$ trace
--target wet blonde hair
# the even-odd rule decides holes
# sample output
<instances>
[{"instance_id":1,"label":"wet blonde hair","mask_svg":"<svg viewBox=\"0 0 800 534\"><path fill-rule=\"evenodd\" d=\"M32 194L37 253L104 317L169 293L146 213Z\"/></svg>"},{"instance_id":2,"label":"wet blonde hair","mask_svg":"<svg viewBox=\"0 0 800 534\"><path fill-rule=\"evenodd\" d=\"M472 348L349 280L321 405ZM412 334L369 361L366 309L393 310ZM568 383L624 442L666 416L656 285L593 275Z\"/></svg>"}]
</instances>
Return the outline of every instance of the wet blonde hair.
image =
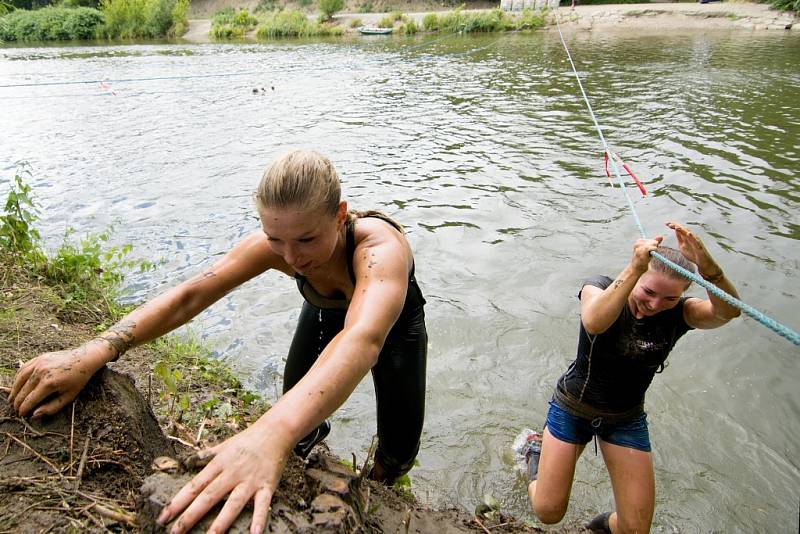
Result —
<instances>
[{"instance_id":1,"label":"wet blonde hair","mask_svg":"<svg viewBox=\"0 0 800 534\"><path fill-rule=\"evenodd\" d=\"M332 216L336 214L340 203L341 189L339 177L329 159L314 151L308 150L295 150L279 156L272 161L264 173L257 189L255 197L260 206L266 208L305 208L318 210Z\"/></svg>"},{"instance_id":2,"label":"wet blonde hair","mask_svg":"<svg viewBox=\"0 0 800 534\"><path fill-rule=\"evenodd\" d=\"M659 246L655 251L667 259L692 273L696 273L697 269L695 264L686 258L677 250L673 248L665 246ZM671 278L687 282L687 288L692 282L657 259L652 258L649 265L652 270L666 275Z\"/></svg>"},{"instance_id":3,"label":"wet blonde hair","mask_svg":"<svg viewBox=\"0 0 800 534\"><path fill-rule=\"evenodd\" d=\"M314 151L308 150L295 150L279 156L272 161L264 173L257 189L255 196L257 203L263 208L309 208L333 216L337 214L341 198L341 188L339 176L328 158ZM372 210L360 211L350 210L347 215L348 223L362 217L376 217L384 220L404 234L403 226L380 211Z\"/></svg>"}]
</instances>

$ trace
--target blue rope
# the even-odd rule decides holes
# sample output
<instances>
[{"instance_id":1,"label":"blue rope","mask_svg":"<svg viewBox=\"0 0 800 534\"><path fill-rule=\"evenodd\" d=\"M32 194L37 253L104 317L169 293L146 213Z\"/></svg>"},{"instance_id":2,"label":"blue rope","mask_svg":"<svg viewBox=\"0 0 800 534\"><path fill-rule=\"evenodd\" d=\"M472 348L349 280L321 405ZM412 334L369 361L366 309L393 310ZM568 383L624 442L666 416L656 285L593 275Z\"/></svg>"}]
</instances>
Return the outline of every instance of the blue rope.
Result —
<instances>
[{"instance_id":1,"label":"blue rope","mask_svg":"<svg viewBox=\"0 0 800 534\"><path fill-rule=\"evenodd\" d=\"M732 306L737 308L760 323L800 347L800 334L766 315L753 307L736 298L694 273L687 270L654 251L650 251L652 256L674 271L701 286L710 293ZM584 100L594 123L604 148L619 183L620 188L624 194L631 212L639 229L642 238L647 238L646 233L632 201L616 163L613 158L584 88L561 30L558 14L556 11L555 17L560 38L565 50Z\"/></svg>"}]
</instances>

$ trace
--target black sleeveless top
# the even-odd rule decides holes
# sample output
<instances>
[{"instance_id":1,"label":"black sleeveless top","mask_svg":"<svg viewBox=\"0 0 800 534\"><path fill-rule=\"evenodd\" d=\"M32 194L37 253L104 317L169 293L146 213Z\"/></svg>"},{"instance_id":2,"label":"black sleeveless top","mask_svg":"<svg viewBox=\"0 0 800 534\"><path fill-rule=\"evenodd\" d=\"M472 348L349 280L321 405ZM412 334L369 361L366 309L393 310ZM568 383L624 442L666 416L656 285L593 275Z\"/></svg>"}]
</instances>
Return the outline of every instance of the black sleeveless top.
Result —
<instances>
[{"instance_id":1,"label":"black sleeveless top","mask_svg":"<svg viewBox=\"0 0 800 534\"><path fill-rule=\"evenodd\" d=\"M626 303L614 323L602 334L588 335L581 321L577 357L557 383L556 400L563 408L579 417L619 414L633 415L642 411L646 391L655 375L663 368L669 353L679 338L692 328L684 321L683 306L688 297L682 297L676 306L652 316L636 319ZM605 276L597 276L586 280L583 284L605 289L612 283L612 279Z\"/></svg>"},{"instance_id":2,"label":"black sleeveless top","mask_svg":"<svg viewBox=\"0 0 800 534\"><path fill-rule=\"evenodd\" d=\"M332 297L327 297L319 294L303 275L296 273L295 278L298 289L301 294L308 303L318 308L325 309L332 309L347 310L350 302L346 298L344 294L339 291ZM355 225L356 217L347 221L346 226L346 256L348 272L351 280L355 286L356 280L353 265L353 257L356 245L355 240ZM371 215L369 217L375 217L385 221L400 231L403 231L396 223L387 217L383 217L377 214ZM409 288L407 293L411 293L412 285L416 287L416 281L414 277L414 266L413 263L409 276Z\"/></svg>"}]
</instances>

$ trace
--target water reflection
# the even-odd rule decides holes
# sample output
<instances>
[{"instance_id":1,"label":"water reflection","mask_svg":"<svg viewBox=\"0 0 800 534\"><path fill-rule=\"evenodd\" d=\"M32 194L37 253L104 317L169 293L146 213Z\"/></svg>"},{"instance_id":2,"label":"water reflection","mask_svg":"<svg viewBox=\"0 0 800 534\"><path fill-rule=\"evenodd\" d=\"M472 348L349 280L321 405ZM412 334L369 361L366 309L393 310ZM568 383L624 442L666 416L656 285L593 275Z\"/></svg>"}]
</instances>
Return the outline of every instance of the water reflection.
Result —
<instances>
[{"instance_id":1,"label":"water reflection","mask_svg":"<svg viewBox=\"0 0 800 534\"><path fill-rule=\"evenodd\" d=\"M292 146L313 147L333 157L351 206L383 208L407 226L428 307L430 346L428 409L421 461L412 478L426 501L472 507L486 493L493 493L510 512L526 513L524 486L511 468L508 447L520 427L541 425L554 381L574 355L578 316L576 293L582 277L598 273L615 274L624 266L637 231L620 192L604 176L600 141L579 97L558 37L549 32L529 35L420 37L404 39L195 46L173 45L49 48L0 48L2 84L110 79L174 78L113 83L114 97L95 84L0 89L1 113L0 163L5 179L17 158L34 164L33 188L43 209L42 232L51 247L60 242L66 226L98 232L115 223L114 240L133 244L137 254L165 260L155 273L130 279L133 298L145 298L197 271L258 226L250 195L268 159ZM648 233L663 233L666 220L680 220L698 228L747 301L792 325L798 288L798 201L800 37L738 32L658 35L568 33L567 38L608 141L648 184L648 198L631 191ZM722 330L686 335L647 396L659 489L654 531L781 531L797 517L793 496L800 477L792 462L800 435L795 349L748 319ZM280 374L301 301L289 279L270 273L252 281L201 316L192 328L254 385L273 398L280 389ZM365 450L374 431L374 400L369 380L338 413L331 443L342 455ZM579 464L569 519L580 519L610 508L611 494L601 459L588 455ZM188 78L227 72L253 72L230 78ZM254 87L275 87L265 95L252 93Z\"/></svg>"}]
</instances>

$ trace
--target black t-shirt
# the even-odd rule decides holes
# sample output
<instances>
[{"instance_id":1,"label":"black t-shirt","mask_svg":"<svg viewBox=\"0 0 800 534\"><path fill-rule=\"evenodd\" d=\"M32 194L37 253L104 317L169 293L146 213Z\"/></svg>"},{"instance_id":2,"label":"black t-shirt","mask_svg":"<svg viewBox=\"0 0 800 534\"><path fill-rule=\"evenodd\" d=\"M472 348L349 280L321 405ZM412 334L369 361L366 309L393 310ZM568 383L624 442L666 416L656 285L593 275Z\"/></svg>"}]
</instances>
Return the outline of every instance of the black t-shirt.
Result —
<instances>
[{"instance_id":1,"label":"black t-shirt","mask_svg":"<svg viewBox=\"0 0 800 534\"><path fill-rule=\"evenodd\" d=\"M567 371L559 380L557 388L585 404L604 412L621 413L643 404L645 393L655 374L666 360L677 340L692 328L684 321L683 306L688 297L682 297L675 307L652 316L636 319L626 303L616 321L604 332L595 336L589 336L581 321L577 357ZM605 290L613 280L605 276L598 276L585 280L581 287L591 285Z\"/></svg>"}]
</instances>

